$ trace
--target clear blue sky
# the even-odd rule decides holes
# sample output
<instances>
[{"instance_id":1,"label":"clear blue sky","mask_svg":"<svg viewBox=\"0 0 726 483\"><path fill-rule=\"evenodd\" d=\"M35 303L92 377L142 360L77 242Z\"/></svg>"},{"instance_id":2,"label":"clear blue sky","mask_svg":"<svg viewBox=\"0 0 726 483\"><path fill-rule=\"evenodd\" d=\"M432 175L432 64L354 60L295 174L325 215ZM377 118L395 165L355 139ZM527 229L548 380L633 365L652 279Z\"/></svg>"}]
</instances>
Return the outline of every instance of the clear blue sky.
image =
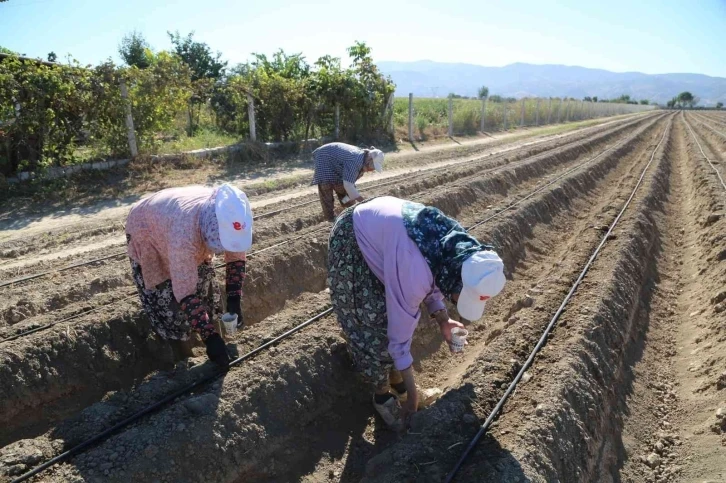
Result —
<instances>
[{"instance_id":1,"label":"clear blue sky","mask_svg":"<svg viewBox=\"0 0 726 483\"><path fill-rule=\"evenodd\" d=\"M622 71L653 73L690 72L726 77L726 0L673 0L609 1L565 0L554 2L535 0L483 1L477 0L357 1L206 0L159 1L155 0L11 0L0 4L0 45L36 58L54 50L61 60L69 53L84 63L96 63L109 57L118 60L117 45L124 34L134 29L141 31L157 51L170 48L166 30L195 31L197 40L205 41L233 64L247 60L251 52L271 53L280 47L289 52L301 52L311 61L324 54L345 57L345 48L357 40L364 40L372 47L375 60L429 60L499 66L515 62L568 64Z\"/></svg>"}]
</instances>

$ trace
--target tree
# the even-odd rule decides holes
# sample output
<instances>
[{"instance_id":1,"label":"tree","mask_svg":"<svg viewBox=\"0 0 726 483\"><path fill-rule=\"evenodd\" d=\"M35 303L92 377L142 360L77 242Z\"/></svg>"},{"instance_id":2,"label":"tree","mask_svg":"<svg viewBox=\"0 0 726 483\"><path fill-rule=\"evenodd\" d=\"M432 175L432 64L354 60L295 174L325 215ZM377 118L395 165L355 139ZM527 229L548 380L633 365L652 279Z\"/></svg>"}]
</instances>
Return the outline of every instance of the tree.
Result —
<instances>
[{"instance_id":1,"label":"tree","mask_svg":"<svg viewBox=\"0 0 726 483\"><path fill-rule=\"evenodd\" d=\"M650 104L649 100L643 99L645 100L641 100L640 103L642 105L648 105Z\"/></svg>"},{"instance_id":2,"label":"tree","mask_svg":"<svg viewBox=\"0 0 726 483\"><path fill-rule=\"evenodd\" d=\"M191 69L192 93L189 102L189 117L188 136L192 136L199 122L199 116L201 112L201 106L211 98L215 82L219 80L224 76L227 65L226 61L221 61L221 52L213 54L211 49L206 43L194 41L194 32L190 32L186 37L181 37L178 31L174 33L167 32L173 45L175 54ZM195 112L197 118L195 124Z\"/></svg>"},{"instance_id":3,"label":"tree","mask_svg":"<svg viewBox=\"0 0 726 483\"><path fill-rule=\"evenodd\" d=\"M224 74L228 62L221 62L222 53L218 52L214 56L211 49L206 43L194 41L193 36L195 32L191 32L185 37L181 37L178 31L174 33L167 32L173 45L175 53L189 66L192 71L192 82L202 79L220 79Z\"/></svg>"},{"instance_id":4,"label":"tree","mask_svg":"<svg viewBox=\"0 0 726 483\"><path fill-rule=\"evenodd\" d=\"M134 30L123 37L121 42L118 47L118 51L121 57L127 65L136 67L140 69L147 69L152 63L153 54L150 46L142 34Z\"/></svg>"},{"instance_id":5,"label":"tree","mask_svg":"<svg viewBox=\"0 0 726 483\"><path fill-rule=\"evenodd\" d=\"M488 97L489 93L489 88L486 86L481 86L478 91L478 95L479 99L484 99Z\"/></svg>"},{"instance_id":6,"label":"tree","mask_svg":"<svg viewBox=\"0 0 726 483\"><path fill-rule=\"evenodd\" d=\"M696 101L692 93L688 92L689 91L685 91L680 93L677 97L678 100L681 106L685 106L687 105L692 108Z\"/></svg>"},{"instance_id":7,"label":"tree","mask_svg":"<svg viewBox=\"0 0 726 483\"><path fill-rule=\"evenodd\" d=\"M588 102L592 102L592 98L588 96L587 96L583 98L583 101Z\"/></svg>"},{"instance_id":8,"label":"tree","mask_svg":"<svg viewBox=\"0 0 726 483\"><path fill-rule=\"evenodd\" d=\"M592 101L596 103L598 102L598 98L597 96L593 96Z\"/></svg>"},{"instance_id":9,"label":"tree","mask_svg":"<svg viewBox=\"0 0 726 483\"><path fill-rule=\"evenodd\" d=\"M716 109L722 109L723 107L723 102L717 102L716 107Z\"/></svg>"},{"instance_id":10,"label":"tree","mask_svg":"<svg viewBox=\"0 0 726 483\"><path fill-rule=\"evenodd\" d=\"M57 55L54 53L56 52L50 51L52 52L48 53L47 58L48 62L53 62L53 63L57 62Z\"/></svg>"}]
</instances>

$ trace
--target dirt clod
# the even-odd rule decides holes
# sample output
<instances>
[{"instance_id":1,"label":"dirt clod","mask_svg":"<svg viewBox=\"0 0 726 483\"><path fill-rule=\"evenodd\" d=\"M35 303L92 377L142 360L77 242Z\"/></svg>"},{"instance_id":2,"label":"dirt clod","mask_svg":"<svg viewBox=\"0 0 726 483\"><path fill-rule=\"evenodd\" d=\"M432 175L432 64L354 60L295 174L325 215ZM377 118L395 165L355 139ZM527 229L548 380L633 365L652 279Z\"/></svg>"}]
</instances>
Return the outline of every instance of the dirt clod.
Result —
<instances>
[{"instance_id":1,"label":"dirt clod","mask_svg":"<svg viewBox=\"0 0 726 483\"><path fill-rule=\"evenodd\" d=\"M656 453L652 453L648 455L646 459L646 463L650 468L654 469L660 466L662 461L661 457Z\"/></svg>"}]
</instances>

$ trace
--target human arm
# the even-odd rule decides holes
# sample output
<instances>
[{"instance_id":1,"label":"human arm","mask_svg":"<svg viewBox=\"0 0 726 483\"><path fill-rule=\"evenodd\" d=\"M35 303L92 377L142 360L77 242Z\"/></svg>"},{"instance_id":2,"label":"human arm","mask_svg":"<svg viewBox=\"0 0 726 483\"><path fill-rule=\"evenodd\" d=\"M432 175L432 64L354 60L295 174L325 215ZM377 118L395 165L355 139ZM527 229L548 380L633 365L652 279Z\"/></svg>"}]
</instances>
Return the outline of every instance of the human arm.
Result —
<instances>
[{"instance_id":1,"label":"human arm","mask_svg":"<svg viewBox=\"0 0 726 483\"><path fill-rule=\"evenodd\" d=\"M225 252L226 274L225 280L226 282L226 309L228 313L236 314L238 317L238 327L243 327L243 314L241 305L244 281L246 274L246 256L244 252L237 253L229 252Z\"/></svg>"},{"instance_id":2,"label":"human arm","mask_svg":"<svg viewBox=\"0 0 726 483\"><path fill-rule=\"evenodd\" d=\"M358 191L354 183L347 181L343 181L343 185L346 192L350 200L349 202L358 202L363 200L363 198Z\"/></svg>"}]
</instances>

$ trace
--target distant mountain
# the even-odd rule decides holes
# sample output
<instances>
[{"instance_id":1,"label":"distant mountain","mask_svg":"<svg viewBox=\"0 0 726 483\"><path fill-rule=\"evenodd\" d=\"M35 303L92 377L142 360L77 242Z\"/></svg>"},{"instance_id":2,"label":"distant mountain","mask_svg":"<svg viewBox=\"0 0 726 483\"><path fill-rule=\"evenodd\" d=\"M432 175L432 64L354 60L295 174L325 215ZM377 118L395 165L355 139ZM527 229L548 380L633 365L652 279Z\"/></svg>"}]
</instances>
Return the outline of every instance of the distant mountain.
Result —
<instances>
[{"instance_id":1,"label":"distant mountain","mask_svg":"<svg viewBox=\"0 0 726 483\"><path fill-rule=\"evenodd\" d=\"M425 61L401 62L390 61L378 62L378 66L385 74L390 75L397 86L396 94L404 97L410 93L420 97L444 97L451 92L465 96L476 96L479 86L487 85L491 95L497 94L508 97L543 96L566 96L580 99L586 96L597 96L601 98L615 98L625 94L639 100L647 99L653 102L665 103L680 92L688 90L701 99L700 105L713 106L717 101L726 102L726 78L712 77L699 74L662 74L652 75L635 72L616 73L605 70L561 65L538 65L517 63L501 67L488 67L468 64Z\"/></svg>"}]
</instances>

